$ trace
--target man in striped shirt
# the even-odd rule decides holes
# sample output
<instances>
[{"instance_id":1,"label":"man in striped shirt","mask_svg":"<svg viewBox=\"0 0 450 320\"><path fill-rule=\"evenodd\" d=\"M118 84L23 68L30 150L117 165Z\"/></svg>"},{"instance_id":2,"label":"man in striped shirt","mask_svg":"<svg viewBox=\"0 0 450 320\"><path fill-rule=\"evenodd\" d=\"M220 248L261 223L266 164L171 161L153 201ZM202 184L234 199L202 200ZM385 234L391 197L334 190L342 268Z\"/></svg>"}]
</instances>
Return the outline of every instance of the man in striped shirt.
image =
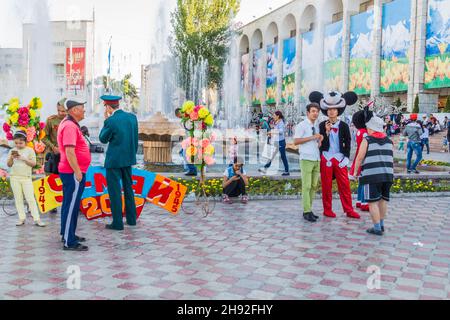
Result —
<instances>
[{"instance_id":1,"label":"man in striped shirt","mask_svg":"<svg viewBox=\"0 0 450 320\"><path fill-rule=\"evenodd\" d=\"M359 183L364 185L364 198L369 204L369 208L374 227L367 230L368 233L380 236L384 234L384 222L387 211L387 204L390 199L390 190L393 183L393 143L386 135L383 130L384 124L383 120L374 115L366 124L368 135L362 142L356 159L355 168L355 174L356 176L362 163L362 169L359 179Z\"/></svg>"}]
</instances>

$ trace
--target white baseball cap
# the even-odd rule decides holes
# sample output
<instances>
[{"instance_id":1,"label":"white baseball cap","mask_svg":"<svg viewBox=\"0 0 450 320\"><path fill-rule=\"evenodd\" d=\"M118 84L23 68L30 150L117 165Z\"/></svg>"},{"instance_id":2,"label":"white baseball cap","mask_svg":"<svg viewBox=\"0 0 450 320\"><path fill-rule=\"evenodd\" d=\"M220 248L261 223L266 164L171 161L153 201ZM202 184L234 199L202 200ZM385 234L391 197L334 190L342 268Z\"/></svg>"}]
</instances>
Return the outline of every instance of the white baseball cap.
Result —
<instances>
[{"instance_id":1,"label":"white baseball cap","mask_svg":"<svg viewBox=\"0 0 450 320\"><path fill-rule=\"evenodd\" d=\"M366 126L367 128L377 132L384 132L384 121L380 118L376 116L373 116L366 124Z\"/></svg>"}]
</instances>

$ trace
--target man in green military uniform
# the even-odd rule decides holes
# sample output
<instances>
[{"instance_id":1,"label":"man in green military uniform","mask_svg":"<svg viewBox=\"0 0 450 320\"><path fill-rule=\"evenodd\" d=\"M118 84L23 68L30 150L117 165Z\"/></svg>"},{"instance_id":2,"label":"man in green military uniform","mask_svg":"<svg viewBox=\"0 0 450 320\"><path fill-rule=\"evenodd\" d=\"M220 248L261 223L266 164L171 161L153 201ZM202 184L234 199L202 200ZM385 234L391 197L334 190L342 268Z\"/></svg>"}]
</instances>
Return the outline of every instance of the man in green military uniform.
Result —
<instances>
[{"instance_id":1,"label":"man in green military uniform","mask_svg":"<svg viewBox=\"0 0 450 320\"><path fill-rule=\"evenodd\" d=\"M66 111L65 105L66 97L57 103L57 114L51 116L47 118L46 125L44 130L46 135L42 140L46 147L45 155L47 156L48 153L59 154L59 149L57 141L57 134L59 125L64 118L65 118L67 114L67 109ZM53 209L50 213L57 213L57 209Z\"/></svg>"},{"instance_id":2,"label":"man in green military uniform","mask_svg":"<svg viewBox=\"0 0 450 320\"><path fill-rule=\"evenodd\" d=\"M119 109L121 97L108 95L100 97L104 101L105 109L105 119L104 126L100 133L99 140L105 144L109 144L107 149L105 163L108 191L110 198L111 209L113 220L112 224L106 225L106 229L117 230L124 230L123 222L122 203L121 180L124 192L126 219L128 225L132 226L136 225L137 214L132 186L132 166L136 164L136 156L138 148L138 122L136 116L132 114Z\"/></svg>"}]
</instances>

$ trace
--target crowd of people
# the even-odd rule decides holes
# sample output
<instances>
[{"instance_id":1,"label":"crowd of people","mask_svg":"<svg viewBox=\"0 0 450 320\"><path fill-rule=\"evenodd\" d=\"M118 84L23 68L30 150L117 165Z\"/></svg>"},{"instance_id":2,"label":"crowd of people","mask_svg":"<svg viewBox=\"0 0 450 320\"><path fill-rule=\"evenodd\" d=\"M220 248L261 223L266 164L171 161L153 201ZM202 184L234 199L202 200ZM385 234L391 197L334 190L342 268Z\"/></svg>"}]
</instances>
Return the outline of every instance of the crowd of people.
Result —
<instances>
[{"instance_id":1,"label":"crowd of people","mask_svg":"<svg viewBox=\"0 0 450 320\"><path fill-rule=\"evenodd\" d=\"M381 236L385 230L384 226L394 173L394 147L390 136L400 134L398 149L407 152L407 173L419 173L417 167L421 160L424 147L429 152L429 136L443 130L439 122L433 115L420 121L416 114L411 114L408 120L403 117L389 118L387 122L373 114L369 106L353 115L350 127L342 116L347 106L356 104L358 98L354 92L341 93L337 92L322 93L313 91L306 109L306 119L295 127L294 144L298 146L301 172L303 216L306 221L313 223L321 218L312 211L313 202L320 178L322 191L323 216L333 219L337 216L332 207L332 183L336 180L343 211L349 219L361 219L353 204L350 186L350 179L359 181L356 208L370 212L373 224L368 233ZM45 144L47 153L45 166L47 174L59 173L63 186L64 197L61 209L61 224L60 233L64 251L87 251L86 239L76 233L81 197L85 188L86 174L91 163L91 146L85 128L79 126L85 115L84 103L65 99L57 103L57 113L47 119ZM132 166L136 164L136 156L138 148L138 124L136 116L119 108L121 96L102 96L105 108L105 121L99 136L101 142L108 145L105 162L107 184L113 221L105 227L110 230L124 230L123 218L125 214L127 226L135 226L137 217L131 176ZM40 227L46 227L40 217L34 194L32 179L32 169L36 164L36 156L33 149L27 147L27 132L19 131L14 134L14 147L9 152L7 164L10 169L11 184L19 219L16 226L24 226L26 219L24 195L35 224ZM229 147L229 163L223 174L223 202L229 204L233 198L241 197L241 202L246 204L248 200L247 190L249 183L243 160L237 153L238 143L234 136ZM268 132L267 141L275 150L267 163L259 171L263 173L271 166L275 155L279 153L284 167L283 177L290 175L286 151L285 118L280 110L273 114L272 124L262 119L259 125ZM185 163L186 175L197 176L196 166ZM356 155L349 172L352 139L356 142ZM450 138L450 123L446 116L443 127L447 130L446 140ZM319 117L321 112L327 119L319 123ZM184 159L184 149L180 153ZM414 153L417 157L412 161Z\"/></svg>"},{"instance_id":2,"label":"crowd of people","mask_svg":"<svg viewBox=\"0 0 450 320\"><path fill-rule=\"evenodd\" d=\"M46 146L46 174L58 174L62 182L64 196L61 209L60 233L63 250L70 251L88 251L88 246L82 244L88 240L76 233L81 199L85 186L86 174L91 163L91 146L87 135L86 128L81 127L80 123L85 117L85 103L65 99L58 102L56 115L49 117L46 124L46 138L44 142ZM135 226L137 217L131 176L132 166L136 164L136 156L138 148L138 123L135 115L124 111L119 108L121 97L117 96L102 96L105 108L105 121L99 137L101 142L108 145L105 161L106 176L113 220L111 224L106 225L106 229L113 230L124 230L123 213L126 217L126 221L129 226ZM35 224L40 227L46 226L41 220L35 198L32 180L32 169L36 164L36 156L33 149L26 146L27 136L25 132L19 131L14 134L14 147L9 152L7 164L10 169L11 185L14 195L19 218L16 226L24 226L26 219L26 215L23 200L24 195ZM122 198L122 188L124 195Z\"/></svg>"}]
</instances>

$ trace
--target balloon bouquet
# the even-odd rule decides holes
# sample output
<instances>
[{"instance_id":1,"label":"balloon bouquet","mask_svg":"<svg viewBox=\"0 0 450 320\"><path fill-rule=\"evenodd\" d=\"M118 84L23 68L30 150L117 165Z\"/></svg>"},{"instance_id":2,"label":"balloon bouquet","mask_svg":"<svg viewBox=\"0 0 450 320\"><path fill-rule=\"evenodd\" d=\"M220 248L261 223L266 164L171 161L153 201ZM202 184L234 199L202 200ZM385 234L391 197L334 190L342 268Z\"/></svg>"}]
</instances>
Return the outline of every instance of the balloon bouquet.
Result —
<instances>
[{"instance_id":1,"label":"balloon bouquet","mask_svg":"<svg viewBox=\"0 0 450 320\"><path fill-rule=\"evenodd\" d=\"M186 101L181 108L181 121L188 134L187 138L182 141L182 146L187 162L196 166L200 174L199 184L196 195L196 207L200 205L205 217L213 212L215 205L214 199L210 197L205 187L206 177L205 179L206 167L215 164L214 156L215 150L212 144L215 140L215 136L211 129L214 124L214 119L211 113L205 106L197 105L192 101ZM188 214L194 214L196 208L191 210L183 206L184 212Z\"/></svg>"}]
</instances>

